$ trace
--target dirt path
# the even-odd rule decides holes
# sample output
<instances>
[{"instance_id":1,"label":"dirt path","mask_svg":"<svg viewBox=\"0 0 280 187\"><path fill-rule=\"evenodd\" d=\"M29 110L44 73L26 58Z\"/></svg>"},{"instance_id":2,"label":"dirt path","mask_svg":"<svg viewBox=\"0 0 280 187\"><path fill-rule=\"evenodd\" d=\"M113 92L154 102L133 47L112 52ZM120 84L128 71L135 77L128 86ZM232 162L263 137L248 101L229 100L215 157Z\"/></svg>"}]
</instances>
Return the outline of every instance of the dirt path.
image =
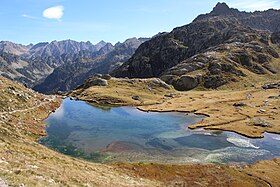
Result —
<instances>
[{"instance_id":1,"label":"dirt path","mask_svg":"<svg viewBox=\"0 0 280 187\"><path fill-rule=\"evenodd\" d=\"M49 103L54 101L56 99L54 98L48 101L44 102L43 102L33 107L32 107L25 109L19 110L15 110L7 112L4 112L0 113L0 115L11 114L19 112L26 112L32 110L33 110L42 106L46 104L50 104Z\"/></svg>"}]
</instances>

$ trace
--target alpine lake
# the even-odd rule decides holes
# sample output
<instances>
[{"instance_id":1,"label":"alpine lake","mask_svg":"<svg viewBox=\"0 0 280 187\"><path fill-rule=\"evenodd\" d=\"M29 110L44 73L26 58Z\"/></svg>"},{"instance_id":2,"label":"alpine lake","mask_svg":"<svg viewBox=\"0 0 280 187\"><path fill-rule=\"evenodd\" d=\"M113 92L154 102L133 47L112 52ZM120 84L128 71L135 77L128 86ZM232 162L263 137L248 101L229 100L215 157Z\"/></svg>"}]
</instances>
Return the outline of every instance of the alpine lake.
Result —
<instances>
[{"instance_id":1,"label":"alpine lake","mask_svg":"<svg viewBox=\"0 0 280 187\"><path fill-rule=\"evenodd\" d=\"M260 139L250 139L232 132L214 131L207 131L202 129L190 130L186 126L200 122L204 117L199 115L170 112L166 113L150 112L144 112L132 107L99 107L93 106L83 101L75 101L68 98L63 100L62 106L49 116L45 121L46 125L47 136L39 140L40 143L52 149L67 155L92 161L101 163L124 162L163 163L176 164L199 163L216 163L225 164L232 163L243 164L254 163L259 160L270 159L280 156L280 135L266 133L264 138Z\"/></svg>"}]
</instances>

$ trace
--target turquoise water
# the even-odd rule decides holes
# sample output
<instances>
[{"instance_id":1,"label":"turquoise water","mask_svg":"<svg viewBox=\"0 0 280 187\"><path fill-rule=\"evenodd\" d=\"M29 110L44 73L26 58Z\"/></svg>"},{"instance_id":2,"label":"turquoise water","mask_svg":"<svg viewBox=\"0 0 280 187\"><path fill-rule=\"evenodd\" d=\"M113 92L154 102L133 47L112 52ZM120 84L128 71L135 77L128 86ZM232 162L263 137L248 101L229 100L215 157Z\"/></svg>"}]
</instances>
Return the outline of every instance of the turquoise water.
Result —
<instances>
[{"instance_id":1,"label":"turquoise water","mask_svg":"<svg viewBox=\"0 0 280 187\"><path fill-rule=\"evenodd\" d=\"M60 108L45 121L48 124L47 129L48 136L40 140L40 143L65 154L98 162L115 162L119 161L140 162L177 163L222 163L239 162L252 163L258 160L273 158L280 155L280 146L276 146L280 143L280 136L267 133L264 139L249 139L233 133L216 131L216 132L201 130L202 129L191 131L186 128L188 125L199 122L204 116L188 115L181 113L171 113L143 112L131 107L100 108L92 106L82 101L74 101L69 99L65 99Z\"/></svg>"}]
</instances>

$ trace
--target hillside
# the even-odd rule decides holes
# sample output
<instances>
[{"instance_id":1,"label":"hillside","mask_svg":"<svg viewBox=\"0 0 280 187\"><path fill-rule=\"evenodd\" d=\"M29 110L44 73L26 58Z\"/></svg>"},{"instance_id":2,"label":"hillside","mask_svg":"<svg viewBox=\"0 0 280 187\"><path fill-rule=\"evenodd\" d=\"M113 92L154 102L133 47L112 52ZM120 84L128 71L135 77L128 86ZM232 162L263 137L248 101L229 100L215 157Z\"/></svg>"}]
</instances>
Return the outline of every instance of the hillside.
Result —
<instances>
[{"instance_id":1,"label":"hillside","mask_svg":"<svg viewBox=\"0 0 280 187\"><path fill-rule=\"evenodd\" d=\"M69 157L56 152L45 147L37 143L37 140L40 136L45 135L43 120L47 117L49 113L59 106L60 99L53 96L46 96L35 92L26 88L25 87L0 76L0 95L2 99L0 113L0 184L16 186L22 185L27 186L118 186L164 186L168 185L173 186L179 184L186 184L192 186L210 186L226 186L230 187L239 186L266 186L278 184L278 180L273 171L279 169L279 160L265 161L244 168L236 166L216 165L209 164L207 165L171 165L120 163L111 165L97 164ZM154 89L158 91L156 95L147 90L142 90L142 94L147 93L148 98L153 95L153 97L163 97L158 94L167 88ZM148 82L155 84L159 81L148 80L143 82L135 80L138 88L145 87ZM120 90L130 84L119 82L118 86ZM259 171L260 167L265 174Z\"/></svg>"},{"instance_id":2,"label":"hillside","mask_svg":"<svg viewBox=\"0 0 280 187\"><path fill-rule=\"evenodd\" d=\"M132 177L117 171L114 167L110 166L92 163L73 158L60 154L41 145L37 141L41 136L46 135L44 129L46 125L42 122L49 114L52 111L59 107L60 103L60 99L55 96L46 96L35 92L5 78L0 75L0 98L1 96L0 108L0 185L7 183L13 186L18 186L22 185L29 186L74 186L78 185L101 186L107 186L113 184L117 186L159 186L160 183L149 180ZM1 181L4 179L6 182Z\"/></svg>"},{"instance_id":3,"label":"hillside","mask_svg":"<svg viewBox=\"0 0 280 187\"><path fill-rule=\"evenodd\" d=\"M159 77L166 82L173 85L176 89L181 91L188 90L199 87L204 88L217 88L224 85L235 83L240 86L245 84L252 85L259 82L260 78L262 81L275 80L279 79L279 72L280 68L279 61L279 31L277 21L280 16L280 11L276 10L271 10L251 13L241 12L236 9L229 8L225 3L218 3L211 13L199 16L191 23L181 27L175 28L172 32L160 34L149 41L141 45L133 56L119 68L112 72L112 76L121 77L140 78Z\"/></svg>"},{"instance_id":4,"label":"hillside","mask_svg":"<svg viewBox=\"0 0 280 187\"><path fill-rule=\"evenodd\" d=\"M114 45L102 41L95 45L88 42L78 42L70 40L24 45L6 41L0 42L0 187L16 186L39 187L43 186L132 187L164 187L168 186L215 187L278 187L280 183L279 173L280 169L280 158L277 159L280 128L280 10L257 11L250 13L231 8L224 3L218 3L212 12L198 16L192 23L179 27L168 33L161 33L151 38L132 38ZM218 152L210 149L205 162L198 156L196 161L189 158L180 147L169 150L173 153L177 151L181 153L184 161L180 164L172 154L175 162L157 162L159 157L150 146L148 156L154 160L133 163L134 154L125 157L125 151L133 148L130 143L137 136L148 140L152 139L143 129L151 132L150 126L140 126L135 129L139 134L127 135L124 131L133 129L135 118L129 120L126 127L118 115L125 117L130 114L118 107L131 107L143 111L138 116L147 115L143 112L179 112L185 115L199 115L201 120L197 122L180 123L180 130L172 131L175 121L171 118L172 126L164 136L177 136L171 141L177 140L187 133L198 130L207 138L203 143L207 147L235 139L237 148L232 150L234 159L227 162L220 162L214 157L230 157L229 153L222 146ZM80 144L78 136L85 137L91 146L98 142L90 137L100 136L107 146L100 151L118 151L124 158L125 162L99 163L81 156L77 144L69 145L66 141L60 146L61 150L44 146L41 138L46 136L46 120L53 111L57 114L57 125L63 127L57 133L69 137L71 128L84 133L71 133L73 142ZM108 134L103 131L108 120L115 126L121 125L119 132L128 138L128 143L117 141L107 144L108 137L118 134L109 125ZM192 155L197 155L196 151L203 151L204 147L196 147L192 152L190 144L199 144L200 140L190 134L186 134L188 143L183 146ZM101 112L105 116L103 121L90 118L88 127L86 119L89 116L98 116ZM256 157L257 162L247 162L239 159L243 156L251 156ZM111 106L120 109L114 119L109 116ZM258 157L257 151L265 152L267 148L271 154L267 157ZM148 123L158 129L151 119L143 118L139 123ZM264 145L259 147L248 138L258 138ZM63 153L73 150L78 153L73 157ZM62 97L71 102L68 106L62 105ZM224 138L213 142L208 141L220 135ZM68 91L62 95L43 95L53 94L59 91ZM155 146L165 146L159 141L154 141ZM160 118L159 126L164 126L163 121L167 118ZM76 113L67 109L68 107L78 109ZM85 101L83 108L76 105ZM95 157L94 153L89 148L88 153ZM161 154L169 154L163 148ZM97 107L97 113L90 105ZM233 136L225 136L230 132ZM249 155L246 150L253 151ZM61 118L66 114L68 118Z\"/></svg>"}]
</instances>

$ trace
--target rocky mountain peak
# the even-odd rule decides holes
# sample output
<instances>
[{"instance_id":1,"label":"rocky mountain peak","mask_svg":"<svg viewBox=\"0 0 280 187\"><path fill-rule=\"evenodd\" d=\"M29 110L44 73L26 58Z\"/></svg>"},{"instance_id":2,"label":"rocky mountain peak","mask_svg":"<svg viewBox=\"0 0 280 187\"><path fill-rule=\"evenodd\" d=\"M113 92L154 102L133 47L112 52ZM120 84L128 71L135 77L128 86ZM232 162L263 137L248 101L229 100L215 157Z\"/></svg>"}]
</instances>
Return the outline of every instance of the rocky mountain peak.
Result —
<instances>
[{"instance_id":1,"label":"rocky mountain peak","mask_svg":"<svg viewBox=\"0 0 280 187\"><path fill-rule=\"evenodd\" d=\"M224 15L231 14L231 10L227 4L223 2L224 3L220 3L220 1L213 9L213 11L211 13L214 15L218 15L216 16L220 15Z\"/></svg>"},{"instance_id":2,"label":"rocky mountain peak","mask_svg":"<svg viewBox=\"0 0 280 187\"><path fill-rule=\"evenodd\" d=\"M1 41L0 44L0 51L2 52L9 53L17 55L25 54L23 53L27 52L30 48L30 46L26 46L21 44L17 44L9 41Z\"/></svg>"},{"instance_id":3,"label":"rocky mountain peak","mask_svg":"<svg viewBox=\"0 0 280 187\"><path fill-rule=\"evenodd\" d=\"M102 48L108 44L108 43L102 40L96 44L95 47L96 51L98 51Z\"/></svg>"}]
</instances>

